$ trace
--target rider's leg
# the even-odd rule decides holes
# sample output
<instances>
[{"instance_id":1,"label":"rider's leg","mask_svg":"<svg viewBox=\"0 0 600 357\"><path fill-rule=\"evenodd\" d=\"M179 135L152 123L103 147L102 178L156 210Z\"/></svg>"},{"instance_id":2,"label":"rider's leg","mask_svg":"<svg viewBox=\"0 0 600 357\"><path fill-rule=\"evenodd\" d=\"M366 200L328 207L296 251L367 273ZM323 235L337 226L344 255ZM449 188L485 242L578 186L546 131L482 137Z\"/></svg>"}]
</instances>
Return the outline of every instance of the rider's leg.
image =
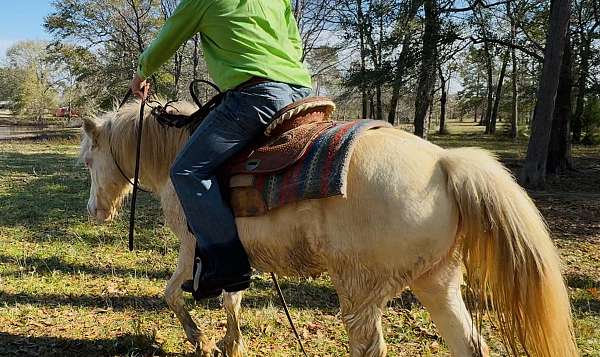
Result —
<instances>
[{"instance_id":1,"label":"rider's leg","mask_svg":"<svg viewBox=\"0 0 600 357\"><path fill-rule=\"evenodd\" d=\"M199 126L178 156L171 170L171 178L185 213L189 225L197 240L202 262L201 272L194 279L198 298L213 296L220 293L222 289L236 291L247 287L250 268L247 257L237 234L234 218L227 202L223 199L214 173L221 164L245 147L254 138L260 135L275 113L286 105L309 94L310 90L281 83L267 82L237 91L227 93L223 101Z\"/></svg>"}]
</instances>

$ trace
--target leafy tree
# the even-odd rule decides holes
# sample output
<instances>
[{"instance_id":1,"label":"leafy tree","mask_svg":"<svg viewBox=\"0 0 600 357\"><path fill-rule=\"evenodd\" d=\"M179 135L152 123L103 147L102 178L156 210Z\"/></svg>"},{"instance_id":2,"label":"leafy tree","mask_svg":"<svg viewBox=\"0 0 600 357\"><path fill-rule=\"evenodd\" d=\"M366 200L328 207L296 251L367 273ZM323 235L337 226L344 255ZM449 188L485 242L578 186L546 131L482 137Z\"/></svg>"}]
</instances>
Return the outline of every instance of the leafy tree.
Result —
<instances>
[{"instance_id":1,"label":"leafy tree","mask_svg":"<svg viewBox=\"0 0 600 357\"><path fill-rule=\"evenodd\" d=\"M80 46L86 46L95 57L95 66L89 75L93 77L98 87L94 92L98 97L97 101L101 108L109 108L113 106L116 98L121 96L137 66L137 58L153 37L164 20L159 2L150 0L112 0L108 1L92 0L62 0L52 2L54 10L45 20L44 26L54 37L57 43L76 43ZM157 74L153 79L154 83L154 90L160 92L167 89L165 83L161 80L165 72Z\"/></svg>"},{"instance_id":2,"label":"leafy tree","mask_svg":"<svg viewBox=\"0 0 600 357\"><path fill-rule=\"evenodd\" d=\"M55 108L57 104L57 93L54 87L56 83L56 70L47 59L46 43L37 41L24 41L16 44L7 50L7 60L12 71L21 72L20 83L18 83L16 99L16 108L21 114L41 120L46 112Z\"/></svg>"},{"instance_id":3,"label":"leafy tree","mask_svg":"<svg viewBox=\"0 0 600 357\"><path fill-rule=\"evenodd\" d=\"M60 92L62 105L71 108L76 108L79 114L88 115L95 113L98 108L98 103L96 99L102 97L103 86L98 83L101 67L97 58L89 49L71 44L65 43L54 43L48 49L48 61L54 65L57 71L56 89Z\"/></svg>"},{"instance_id":4,"label":"leafy tree","mask_svg":"<svg viewBox=\"0 0 600 357\"><path fill-rule=\"evenodd\" d=\"M0 67L0 101L7 101L15 103L19 97L19 89L21 84L24 80L25 75L25 71L23 69L8 67Z\"/></svg>"}]
</instances>

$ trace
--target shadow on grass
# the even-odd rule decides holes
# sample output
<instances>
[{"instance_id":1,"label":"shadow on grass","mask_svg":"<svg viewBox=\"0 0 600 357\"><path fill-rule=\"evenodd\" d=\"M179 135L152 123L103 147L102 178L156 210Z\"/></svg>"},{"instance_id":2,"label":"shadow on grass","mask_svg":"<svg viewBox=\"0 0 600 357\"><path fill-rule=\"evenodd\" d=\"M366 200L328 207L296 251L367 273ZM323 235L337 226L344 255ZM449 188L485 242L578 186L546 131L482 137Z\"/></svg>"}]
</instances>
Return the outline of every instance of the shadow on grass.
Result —
<instances>
[{"instance_id":1,"label":"shadow on grass","mask_svg":"<svg viewBox=\"0 0 600 357\"><path fill-rule=\"evenodd\" d=\"M571 302L574 312L578 313L589 314L600 316L600 300L594 298L586 297L576 297L571 299Z\"/></svg>"},{"instance_id":2,"label":"shadow on grass","mask_svg":"<svg viewBox=\"0 0 600 357\"><path fill-rule=\"evenodd\" d=\"M300 279L280 279L279 283L287 303L291 307L297 309L318 309L324 312L331 313L336 313L339 308L339 301L335 289L322 281L318 282ZM278 307L282 307L278 296L272 282L269 280L260 279L252 282L253 289L244 294L242 302L243 308L250 309L261 309L274 305ZM404 290L401 295L391 300L387 305L395 308L410 309L416 306L422 306L412 292L408 290ZM212 299L200 304L205 308L210 309L222 309L219 299Z\"/></svg>"},{"instance_id":3,"label":"shadow on grass","mask_svg":"<svg viewBox=\"0 0 600 357\"><path fill-rule=\"evenodd\" d=\"M76 339L46 336L42 337L38 337L14 335L0 332L0 355L5 356L17 356L21 357L26 356L71 356L75 357L84 356L113 356L117 355L126 356L176 356L173 354L167 354L162 349L155 341L154 336L143 334L127 334L119 336L115 338L101 339Z\"/></svg>"},{"instance_id":4,"label":"shadow on grass","mask_svg":"<svg viewBox=\"0 0 600 357\"><path fill-rule=\"evenodd\" d=\"M69 129L56 129L58 130L53 130L35 131L27 132L9 137L0 137L0 141L26 142L35 141L33 142L45 141L68 140L76 140L79 136L79 130Z\"/></svg>"},{"instance_id":5,"label":"shadow on grass","mask_svg":"<svg viewBox=\"0 0 600 357\"><path fill-rule=\"evenodd\" d=\"M280 278L279 281L283 294L289 307L296 309L319 309L330 312L338 309L339 305L336 293L334 289L320 282L318 284L311 281L300 279L292 279ZM275 305L281 308L281 303L273 284L270 280L260 278L252 280L251 288L244 293L241 305L243 309L263 309ZM223 308L221 298L216 298L205 300L200 302L196 302L197 306L211 310L219 310ZM189 302L193 302L190 298Z\"/></svg>"},{"instance_id":6,"label":"shadow on grass","mask_svg":"<svg viewBox=\"0 0 600 357\"><path fill-rule=\"evenodd\" d=\"M577 289L572 293L571 302L574 312L578 313L589 314L600 316L600 281L597 277L593 277L579 273L570 273L565 276L567 284L570 288Z\"/></svg>"},{"instance_id":7,"label":"shadow on grass","mask_svg":"<svg viewBox=\"0 0 600 357\"><path fill-rule=\"evenodd\" d=\"M588 289L595 288L600 290L600 277L591 277L591 276L579 273L568 273L565 277L568 286L573 288Z\"/></svg>"},{"instance_id":8,"label":"shadow on grass","mask_svg":"<svg viewBox=\"0 0 600 357\"><path fill-rule=\"evenodd\" d=\"M303 279L280 279L279 282L288 306L299 309L321 309L325 311L338 309L339 304L336 292L332 287L321 282L311 281ZM274 303L280 306L281 304L273 284L270 280L261 280L253 281L254 290L244 296L242 302L242 306L249 308L264 308Z\"/></svg>"},{"instance_id":9,"label":"shadow on grass","mask_svg":"<svg viewBox=\"0 0 600 357\"><path fill-rule=\"evenodd\" d=\"M3 154L0 160L0 178L12 177L12 182L8 183L3 199L3 203L0 207L0 224L6 226L17 226L21 225L30 227L43 226L53 222L57 223L73 217L82 217L85 213L88 188L88 182L85 171L78 167L75 159L71 156L64 154L25 154L10 152Z\"/></svg>"},{"instance_id":10,"label":"shadow on grass","mask_svg":"<svg viewBox=\"0 0 600 357\"><path fill-rule=\"evenodd\" d=\"M36 306L52 307L57 306L71 306L101 309L111 309L115 311L120 311L129 309L134 310L156 311L169 309L163 296L109 295L82 295L48 294L42 292L35 294L27 292L11 293L0 291L0 301L5 305L30 304ZM314 284L309 281L291 281L281 280L280 284L287 303L290 307L298 309L318 309L331 312L336 311L339 307L337 296L333 288L320 284ZM280 306L279 298L271 284L267 281L258 281L253 284L253 288L245 293L242 302L243 309L262 309L274 304ZM220 297L196 303L203 308L213 310L223 309ZM412 304L410 295L403 294L403 299L400 305ZM186 293L186 299L191 303L190 295ZM394 306L398 306L398 302L394 302Z\"/></svg>"},{"instance_id":11,"label":"shadow on grass","mask_svg":"<svg viewBox=\"0 0 600 357\"><path fill-rule=\"evenodd\" d=\"M32 256L25 258L25 262L19 264L27 265L27 269L34 269L37 274L43 274L51 273L56 271L68 274L85 273L94 276L140 276L152 279L161 279L165 280L169 278L172 272L170 269L152 270L137 269L120 267L110 267L67 262L61 258L56 256L41 258ZM4 255L0 254L0 264L13 264L17 263L14 257ZM19 276L23 273L14 271L7 273L0 273L0 276Z\"/></svg>"},{"instance_id":12,"label":"shadow on grass","mask_svg":"<svg viewBox=\"0 0 600 357\"><path fill-rule=\"evenodd\" d=\"M137 296L133 295L111 296L79 295L53 294L39 293L41 294L23 293L9 293L0 291L0 301L6 306L21 304L30 304L36 306L53 307L57 307L66 305L71 306L95 308L103 310L109 310L120 311L129 309L134 310L156 311L168 309L163 296Z\"/></svg>"},{"instance_id":13,"label":"shadow on grass","mask_svg":"<svg viewBox=\"0 0 600 357\"><path fill-rule=\"evenodd\" d=\"M98 245L98 237L92 229L81 232L75 238L70 229L76 224L87 224L88 220L86 208L90 186L88 173L71 154L43 153L25 154L14 152L5 152L0 158L0 178L3 182L2 203L0 207L0 226L9 227L27 227L29 234L23 238L34 242L58 240L64 241L65 237L79 240L91 245ZM138 212L136 225L138 232L145 230L151 232L164 224L158 202L147 194L141 194L138 201ZM165 246L153 238L153 234L136 234L138 248L161 250ZM125 214L113 224L125 227ZM115 236L126 236L125 232L117 233L115 229Z\"/></svg>"},{"instance_id":14,"label":"shadow on grass","mask_svg":"<svg viewBox=\"0 0 600 357\"><path fill-rule=\"evenodd\" d=\"M404 290L401 295L395 298L388 303L388 306L398 308L409 310L415 307L422 307L422 304L418 300L414 294L409 290Z\"/></svg>"}]
</instances>

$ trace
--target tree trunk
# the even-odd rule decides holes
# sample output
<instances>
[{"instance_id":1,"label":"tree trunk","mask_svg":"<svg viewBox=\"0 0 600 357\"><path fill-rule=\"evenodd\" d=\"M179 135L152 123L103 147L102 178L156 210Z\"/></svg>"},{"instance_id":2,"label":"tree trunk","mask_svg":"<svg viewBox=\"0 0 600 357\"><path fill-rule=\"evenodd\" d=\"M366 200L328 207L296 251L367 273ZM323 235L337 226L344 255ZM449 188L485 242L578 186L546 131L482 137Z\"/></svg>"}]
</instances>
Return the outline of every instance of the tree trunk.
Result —
<instances>
[{"instance_id":1,"label":"tree trunk","mask_svg":"<svg viewBox=\"0 0 600 357\"><path fill-rule=\"evenodd\" d=\"M537 98L532 125L532 131L528 146L527 155L520 177L520 181L523 186L535 189L543 188L545 184L546 166L552 121L561 65L564 50L570 12L570 0L552 0L550 18L545 45L544 64L537 94Z\"/></svg>"},{"instance_id":2,"label":"tree trunk","mask_svg":"<svg viewBox=\"0 0 600 357\"><path fill-rule=\"evenodd\" d=\"M357 7L358 23L359 30L360 50L360 61L361 89L362 111L362 118L368 118L368 112L369 100L367 94L366 83L365 79L366 73L366 51L364 21L364 15L362 9L362 0L356 0Z\"/></svg>"},{"instance_id":3,"label":"tree trunk","mask_svg":"<svg viewBox=\"0 0 600 357\"><path fill-rule=\"evenodd\" d=\"M299 22L303 13L304 1L305 0L296 0L294 6L294 11L293 9L294 17L298 22Z\"/></svg>"},{"instance_id":4,"label":"tree trunk","mask_svg":"<svg viewBox=\"0 0 600 357\"><path fill-rule=\"evenodd\" d=\"M433 101L434 95L433 91L432 94L432 101L430 102L430 106L428 110L428 116L426 122L426 128L427 128L426 132L429 132L431 127L431 124L433 120L434 104L434 99Z\"/></svg>"},{"instance_id":5,"label":"tree trunk","mask_svg":"<svg viewBox=\"0 0 600 357\"><path fill-rule=\"evenodd\" d=\"M392 95L388 117L388 122L393 125L395 124L397 107L400 97L400 89L403 83L407 65L409 61L409 56L411 49L413 34L410 30L405 32L402 42L402 49L396 61L396 64L394 72L394 79L392 85ZM408 28L408 22L412 21L415 17L421 4L421 0L411 0L406 15L404 25L403 27Z\"/></svg>"},{"instance_id":6,"label":"tree trunk","mask_svg":"<svg viewBox=\"0 0 600 357\"><path fill-rule=\"evenodd\" d=\"M509 52L504 53L502 65L497 84L496 89L495 97L492 114L489 122L486 128L486 132L489 134L495 134L496 130L496 123L497 123L499 107L501 99L502 89L504 79L507 65L509 57Z\"/></svg>"},{"instance_id":7,"label":"tree trunk","mask_svg":"<svg viewBox=\"0 0 600 357\"><path fill-rule=\"evenodd\" d=\"M486 58L487 85L487 96L485 116L483 121L481 124L486 126L486 134L489 134L488 129L488 125L490 121L492 113L493 99L493 60L492 55L490 51L490 45L488 41L484 41L484 54Z\"/></svg>"},{"instance_id":8,"label":"tree trunk","mask_svg":"<svg viewBox=\"0 0 600 357\"><path fill-rule=\"evenodd\" d=\"M439 67L438 72L440 80L441 87L440 106L439 132L439 134L446 134L446 130L445 126L446 118L447 96L447 89L446 87L447 83L447 79L444 77L443 72L441 67Z\"/></svg>"},{"instance_id":9,"label":"tree trunk","mask_svg":"<svg viewBox=\"0 0 600 357\"><path fill-rule=\"evenodd\" d=\"M587 92L587 82L589 74L589 63L591 47L591 41L582 33L581 38L582 45L580 51L580 57L579 74L577 84L577 96L575 112L573 119L573 142L578 143L580 142L583 128L583 118L585 99Z\"/></svg>"},{"instance_id":10,"label":"tree trunk","mask_svg":"<svg viewBox=\"0 0 600 357\"><path fill-rule=\"evenodd\" d=\"M439 6L437 0L424 0L425 18L425 27L422 39L423 46L421 67L420 70L415 105L415 114L414 123L416 135L426 139L427 137L426 122L428 109L432 102L432 93L436 78L435 74L437 58L437 46L439 34Z\"/></svg>"},{"instance_id":11,"label":"tree trunk","mask_svg":"<svg viewBox=\"0 0 600 357\"><path fill-rule=\"evenodd\" d=\"M512 48L511 51L512 70L511 74L512 88L511 117L511 122L510 137L515 140L518 136L518 102L519 98L518 87L518 70L517 63L516 52L514 48Z\"/></svg>"},{"instance_id":12,"label":"tree trunk","mask_svg":"<svg viewBox=\"0 0 600 357\"><path fill-rule=\"evenodd\" d=\"M518 70L516 54L516 50L513 46L510 50L511 56L511 65L512 69L511 73L512 91L510 132L510 136L514 141L518 136L518 96L519 98L518 89ZM511 44L515 44L517 31L515 18L511 8L511 0L506 4L507 14L510 20L511 31L510 38Z\"/></svg>"},{"instance_id":13,"label":"tree trunk","mask_svg":"<svg viewBox=\"0 0 600 357\"><path fill-rule=\"evenodd\" d=\"M186 43L184 43L178 51L174 54L173 59L174 70L173 74L174 78L174 94L177 98L179 94L183 63L185 54Z\"/></svg>"},{"instance_id":14,"label":"tree trunk","mask_svg":"<svg viewBox=\"0 0 600 357\"><path fill-rule=\"evenodd\" d=\"M193 54L193 80L194 80L198 79L198 75L199 57L199 36L197 33L193 38L194 47Z\"/></svg>"},{"instance_id":15,"label":"tree trunk","mask_svg":"<svg viewBox=\"0 0 600 357\"><path fill-rule=\"evenodd\" d=\"M390 109L388 115L388 121L391 125L395 125L396 119L396 113L399 100L400 96L400 86L394 86L390 103Z\"/></svg>"},{"instance_id":16,"label":"tree trunk","mask_svg":"<svg viewBox=\"0 0 600 357\"><path fill-rule=\"evenodd\" d=\"M381 86L379 83L376 87L376 118L374 119L380 120L384 119L383 118L383 114L382 97L382 93Z\"/></svg>"},{"instance_id":17,"label":"tree trunk","mask_svg":"<svg viewBox=\"0 0 600 357\"><path fill-rule=\"evenodd\" d=\"M547 174L559 175L572 167L570 129L570 120L572 107L571 102L571 94L573 83L571 69L571 51L569 38L567 36L563 57L558 88L557 95L553 117L550 141L547 162Z\"/></svg>"},{"instance_id":18,"label":"tree trunk","mask_svg":"<svg viewBox=\"0 0 600 357\"><path fill-rule=\"evenodd\" d=\"M396 64L394 80L392 84L392 96L390 104L390 109L388 115L388 122L393 125L396 120L396 116L397 106L399 101L400 95L400 89L403 83L408 54L410 50L410 36L405 34L402 44L402 49L400 54L396 62Z\"/></svg>"},{"instance_id":19,"label":"tree trunk","mask_svg":"<svg viewBox=\"0 0 600 357\"><path fill-rule=\"evenodd\" d=\"M376 54L374 63L376 72L380 72L383 58L383 49L382 42L384 38L384 31L383 16L379 15L379 41L374 51ZM383 119L382 87L381 80L378 80L376 87L376 119L381 120Z\"/></svg>"}]
</instances>

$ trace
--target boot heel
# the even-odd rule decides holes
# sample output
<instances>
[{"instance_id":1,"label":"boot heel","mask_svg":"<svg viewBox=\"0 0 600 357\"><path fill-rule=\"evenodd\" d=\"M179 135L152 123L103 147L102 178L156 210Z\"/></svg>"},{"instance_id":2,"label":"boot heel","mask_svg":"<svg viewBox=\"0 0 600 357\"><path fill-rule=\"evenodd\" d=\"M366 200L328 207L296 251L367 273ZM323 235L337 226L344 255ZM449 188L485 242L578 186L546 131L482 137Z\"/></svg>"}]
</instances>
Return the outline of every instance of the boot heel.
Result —
<instances>
[{"instance_id":1,"label":"boot heel","mask_svg":"<svg viewBox=\"0 0 600 357\"><path fill-rule=\"evenodd\" d=\"M250 281L245 281L243 282L242 282L230 285L224 288L225 291L228 292L235 292L245 290L249 288L250 286Z\"/></svg>"},{"instance_id":2,"label":"boot heel","mask_svg":"<svg viewBox=\"0 0 600 357\"><path fill-rule=\"evenodd\" d=\"M219 297L222 293L222 289L218 289L220 290L207 291L209 292L201 291L196 291L192 293L194 299L198 301L201 300Z\"/></svg>"}]
</instances>

